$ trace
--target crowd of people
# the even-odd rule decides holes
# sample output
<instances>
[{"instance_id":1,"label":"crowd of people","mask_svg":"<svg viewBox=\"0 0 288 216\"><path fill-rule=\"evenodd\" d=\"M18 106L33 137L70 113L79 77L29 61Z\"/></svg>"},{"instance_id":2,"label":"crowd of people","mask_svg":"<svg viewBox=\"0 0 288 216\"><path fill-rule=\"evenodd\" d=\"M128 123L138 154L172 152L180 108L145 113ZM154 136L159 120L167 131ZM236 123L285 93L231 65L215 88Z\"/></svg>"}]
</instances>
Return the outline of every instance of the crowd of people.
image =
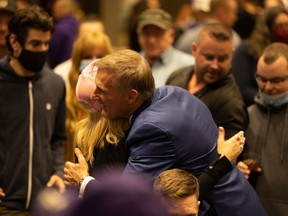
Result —
<instances>
[{"instance_id":1,"label":"crowd of people","mask_svg":"<svg viewBox=\"0 0 288 216\"><path fill-rule=\"evenodd\" d=\"M129 47L119 50L115 50L106 31L105 23L95 15L87 16L76 0L53 0L49 12L41 1L27 0L2 0L0 4L0 87L2 104L0 110L0 216L58 216L94 215L92 211L98 211L98 215L175 215L224 216L239 215L280 216L288 214L287 190L285 186L288 176L285 171L288 166L286 156L288 141L287 131L288 121L288 8L284 1L268 1L261 5L258 1L241 0L192 0L189 4L189 22L181 25L181 32L174 22L175 18L161 7L161 1L139 0L129 23L130 37ZM239 24L247 16L253 20L248 30Z\"/></svg>"}]
</instances>

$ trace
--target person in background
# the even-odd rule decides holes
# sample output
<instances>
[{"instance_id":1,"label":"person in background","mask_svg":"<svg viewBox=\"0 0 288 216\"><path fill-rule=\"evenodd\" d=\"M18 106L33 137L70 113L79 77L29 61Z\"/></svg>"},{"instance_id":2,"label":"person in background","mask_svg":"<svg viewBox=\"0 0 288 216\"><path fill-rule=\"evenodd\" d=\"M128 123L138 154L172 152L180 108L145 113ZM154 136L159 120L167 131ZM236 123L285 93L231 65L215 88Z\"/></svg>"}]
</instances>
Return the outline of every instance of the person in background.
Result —
<instances>
[{"instance_id":1,"label":"person in background","mask_svg":"<svg viewBox=\"0 0 288 216\"><path fill-rule=\"evenodd\" d=\"M51 68L54 69L54 67L63 62L71 57L74 42L76 39L78 32L79 25L79 21L76 16L77 6L78 6L76 0L54 0L52 7L52 15L55 21L55 29L52 35L50 43L50 48L48 52L48 63Z\"/></svg>"},{"instance_id":2,"label":"person in background","mask_svg":"<svg viewBox=\"0 0 288 216\"><path fill-rule=\"evenodd\" d=\"M36 6L25 9L17 10L11 19L8 24L8 34L6 38L7 46L10 54L2 58L0 62L0 89L1 93L0 100L1 104L0 113L1 122L0 127L0 168L1 172L0 177L0 216L13 215L30 215L30 204L40 191L46 187L55 187L61 192L65 192L65 185L63 179L64 157L64 142L66 137L65 124L65 85L63 79L44 66L46 58L52 31L54 26L52 18L41 8Z\"/></svg>"},{"instance_id":3,"label":"person in background","mask_svg":"<svg viewBox=\"0 0 288 216\"><path fill-rule=\"evenodd\" d=\"M96 35L103 35L100 33L105 33L103 22L97 18L93 16L89 16L80 22L78 35L76 40L80 37L86 34L89 34L94 32ZM72 66L72 62L73 50L72 51L71 58L61 63L54 68L53 71L60 75L64 80L67 88L69 87L69 83L68 76L70 70ZM111 46L112 46L109 38L106 40L103 39L104 46L109 46L108 50L109 49L112 50ZM98 44L100 48L102 45ZM107 36L102 36L105 37L109 37ZM99 34L97 33L100 32Z\"/></svg>"},{"instance_id":4,"label":"person in background","mask_svg":"<svg viewBox=\"0 0 288 216\"><path fill-rule=\"evenodd\" d=\"M245 40L249 38L253 31L257 18L263 11L263 1L247 0L237 0L238 4L238 10L237 14L238 18L233 27L234 30L238 33L242 40Z\"/></svg>"},{"instance_id":5,"label":"person in background","mask_svg":"<svg viewBox=\"0 0 288 216\"><path fill-rule=\"evenodd\" d=\"M167 79L172 72L180 67L194 64L194 57L190 54L185 53L180 51L176 49L172 46L174 40L175 32L172 23L172 16L163 10L159 9L149 9L142 12L139 17L137 30L139 43L141 47L140 53L145 57L149 64L152 68L152 72L155 82L156 88L165 85Z\"/></svg>"},{"instance_id":6,"label":"person in background","mask_svg":"<svg viewBox=\"0 0 288 216\"><path fill-rule=\"evenodd\" d=\"M8 23L11 18L14 14L17 8L14 0L9 0L1 2L0 3L0 58L8 54L8 50L6 46L5 39L6 36L8 32Z\"/></svg>"},{"instance_id":7,"label":"person in background","mask_svg":"<svg viewBox=\"0 0 288 216\"><path fill-rule=\"evenodd\" d=\"M210 111L217 126L221 126L225 128L226 134L226 138L229 138L242 129L244 131L247 129L249 120L245 104L243 100L239 89L233 77L231 70L231 61L233 53L233 38L231 29L219 23L211 23L204 25L198 35L196 42L192 44L192 53L195 58L195 65L181 68L171 74L167 81L166 85L173 85L181 87L189 91L206 104Z\"/></svg>"},{"instance_id":8,"label":"person in background","mask_svg":"<svg viewBox=\"0 0 288 216\"><path fill-rule=\"evenodd\" d=\"M160 9L161 7L161 0L139 0L139 1L135 3L132 7L129 17L127 19L127 28L126 26L129 36L129 46L128 44L129 49L135 50L135 51L139 52L141 49L138 40L137 28L139 15L145 10L150 9Z\"/></svg>"},{"instance_id":9,"label":"person in background","mask_svg":"<svg viewBox=\"0 0 288 216\"><path fill-rule=\"evenodd\" d=\"M287 186L288 173L284 171L288 169L288 163L286 159L288 152L288 138L287 133L288 111L288 45L283 43L272 43L265 48L258 61L257 69L255 77L258 85L258 92L255 98L255 103L248 107L250 122L246 135L248 143L244 152L244 162L239 162L237 166L253 184L258 195L268 214L272 216L283 216L288 214L288 200L287 195L288 191ZM254 163L248 163L249 161Z\"/></svg>"},{"instance_id":10,"label":"person in background","mask_svg":"<svg viewBox=\"0 0 288 216\"><path fill-rule=\"evenodd\" d=\"M75 41L71 60L71 66L67 75L67 77L64 77L65 73L60 74L66 81L67 93L66 100L67 112L66 117L66 121L67 139L65 145L65 161L74 161L74 150L75 146L73 144L75 129L75 124L82 119L88 116L88 112L78 103L75 91L78 78L82 70L90 63L94 60L105 56L113 52L112 47L110 41L108 37L105 33L99 32L91 32L82 35Z\"/></svg>"},{"instance_id":11,"label":"person in background","mask_svg":"<svg viewBox=\"0 0 288 216\"><path fill-rule=\"evenodd\" d=\"M17 5L17 9L25 9L33 5L39 5L39 1L37 0L15 0L15 1Z\"/></svg>"},{"instance_id":12,"label":"person in background","mask_svg":"<svg viewBox=\"0 0 288 216\"><path fill-rule=\"evenodd\" d=\"M196 216L198 215L199 207L200 203L199 198L199 185L198 181L196 177L190 173L184 170L178 169L174 169L166 170L158 175L154 181L153 188L154 193L160 197L160 199L171 215L176 216L181 216L185 215Z\"/></svg>"},{"instance_id":13,"label":"person in background","mask_svg":"<svg viewBox=\"0 0 288 216\"><path fill-rule=\"evenodd\" d=\"M100 32L105 33L105 27L101 19L94 15L89 15L84 18L86 19L82 19L80 22L79 28L78 37L89 32Z\"/></svg>"},{"instance_id":14,"label":"person in background","mask_svg":"<svg viewBox=\"0 0 288 216\"><path fill-rule=\"evenodd\" d=\"M95 89L89 97L93 102L98 103L98 112L107 119L127 119L130 123L130 127L126 133L125 145L129 151L129 158L121 177L128 178L143 172L152 182L156 176L165 170L177 167L198 176L212 163L218 158L217 148L218 134L218 129L206 105L184 89L173 86L163 86L156 89L150 66L143 56L133 50L120 50L91 63L96 74ZM232 170L220 179L207 197L210 201L209 207L213 208L221 215L259 215L266 215L264 210L255 192L239 170L232 164ZM64 172L67 183L71 182L80 185L80 194L91 193L96 193L97 181L90 176L87 163L80 150L76 148L75 152L79 163L66 162ZM208 211L207 204L199 211L203 213ZM222 195L225 190L225 196Z\"/></svg>"},{"instance_id":15,"label":"person in background","mask_svg":"<svg viewBox=\"0 0 288 216\"><path fill-rule=\"evenodd\" d=\"M245 103L247 107L248 106L254 103L254 98L257 93L258 89L254 76L257 69L257 62L265 47L274 42L281 42L288 43L288 10L281 6L276 6L265 9L262 14L258 17L256 22L255 27L249 39L241 44L235 51L232 60L232 64L233 68L232 72L239 87Z\"/></svg>"},{"instance_id":16,"label":"person in background","mask_svg":"<svg viewBox=\"0 0 288 216\"><path fill-rule=\"evenodd\" d=\"M198 8L202 11L201 15L205 17L201 17L200 22L196 23L196 26L190 29L185 30L182 34L178 39L175 45L176 48L186 53L190 54L192 49L192 43L196 41L199 33L203 26L209 23L221 23L227 27L232 29L237 19L237 14L238 6L236 0L196 0L192 2L192 6ZM241 38L236 32L232 30L233 36L233 47L238 47L241 42Z\"/></svg>"}]
</instances>

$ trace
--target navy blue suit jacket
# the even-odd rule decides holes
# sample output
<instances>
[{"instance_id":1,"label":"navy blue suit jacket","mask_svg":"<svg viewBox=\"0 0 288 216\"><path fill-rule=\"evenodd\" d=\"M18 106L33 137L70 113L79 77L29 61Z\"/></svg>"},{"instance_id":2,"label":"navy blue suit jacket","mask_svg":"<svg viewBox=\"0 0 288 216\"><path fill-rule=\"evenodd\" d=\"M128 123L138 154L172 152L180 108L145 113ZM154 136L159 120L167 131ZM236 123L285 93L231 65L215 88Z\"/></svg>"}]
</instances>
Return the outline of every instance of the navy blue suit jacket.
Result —
<instances>
[{"instance_id":1,"label":"navy blue suit jacket","mask_svg":"<svg viewBox=\"0 0 288 216\"><path fill-rule=\"evenodd\" d=\"M172 86L165 86L155 90L153 97L147 101L133 114L130 131L127 137L126 144L130 152L129 158L123 174L125 177L139 173L144 173L149 175L152 180L163 171L168 169L177 168L183 169L190 172L198 177L203 170L217 159L217 147L218 129L207 107L198 99L187 91L181 88ZM258 197L253 189L240 171L233 164L233 170L220 179L218 183L208 196L207 200L215 209L218 215L230 216L233 215L258 216L267 215L263 209ZM87 185L86 190L97 185L94 180ZM204 209L200 209L199 215L205 215Z\"/></svg>"}]
</instances>

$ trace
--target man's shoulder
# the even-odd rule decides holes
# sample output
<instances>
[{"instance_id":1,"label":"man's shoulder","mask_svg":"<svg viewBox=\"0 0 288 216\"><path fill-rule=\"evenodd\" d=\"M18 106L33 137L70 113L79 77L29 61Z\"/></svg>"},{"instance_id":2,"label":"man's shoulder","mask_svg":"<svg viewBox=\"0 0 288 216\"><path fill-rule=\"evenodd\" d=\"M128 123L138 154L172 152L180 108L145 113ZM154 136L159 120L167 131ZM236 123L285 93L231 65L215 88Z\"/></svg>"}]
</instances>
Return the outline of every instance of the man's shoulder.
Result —
<instances>
[{"instance_id":1,"label":"man's shoulder","mask_svg":"<svg viewBox=\"0 0 288 216\"><path fill-rule=\"evenodd\" d=\"M172 72L170 76L169 76L167 80L166 85L172 85L179 86L184 88L186 87L183 87L183 83L185 85L191 77L193 72L193 65L189 65L189 66L182 67ZM180 85L179 85L179 81L182 84Z\"/></svg>"},{"instance_id":2,"label":"man's shoulder","mask_svg":"<svg viewBox=\"0 0 288 216\"><path fill-rule=\"evenodd\" d=\"M63 79L60 75L56 74L53 70L48 67L45 66L42 70L43 78L43 79L48 80L46 81L51 83L48 83L52 86L61 86L59 87L65 86L64 80Z\"/></svg>"}]
</instances>

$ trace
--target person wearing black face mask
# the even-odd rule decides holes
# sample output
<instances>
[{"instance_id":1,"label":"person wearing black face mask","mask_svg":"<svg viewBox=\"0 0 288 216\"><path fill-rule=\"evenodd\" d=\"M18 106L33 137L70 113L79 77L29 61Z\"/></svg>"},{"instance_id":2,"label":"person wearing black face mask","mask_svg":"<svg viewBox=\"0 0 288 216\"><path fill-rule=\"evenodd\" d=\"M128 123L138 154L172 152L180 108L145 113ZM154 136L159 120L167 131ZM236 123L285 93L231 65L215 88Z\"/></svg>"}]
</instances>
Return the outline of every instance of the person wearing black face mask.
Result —
<instances>
[{"instance_id":1,"label":"person wearing black face mask","mask_svg":"<svg viewBox=\"0 0 288 216\"><path fill-rule=\"evenodd\" d=\"M1 93L0 100L1 105L0 112L0 168L1 172L0 177L0 215L2 216L18 214L16 215L31 215L30 210L31 203L41 190L47 186L57 188L60 192L64 192L65 188L63 179L64 157L64 141L66 137L65 126L65 85L63 79L48 68L44 66L46 61L46 56L49 46L48 46L54 25L52 19L44 10L36 6L25 9L18 10L11 19L8 24L8 29L9 33L6 37L6 43L10 54L4 57L0 61L0 89Z\"/></svg>"},{"instance_id":2,"label":"person wearing black face mask","mask_svg":"<svg viewBox=\"0 0 288 216\"><path fill-rule=\"evenodd\" d=\"M26 70L34 72L40 72L42 69L46 61L47 53L47 51L38 51L40 52L30 51L28 50L23 47L21 52L18 58L17 58L18 60L23 66Z\"/></svg>"}]
</instances>

